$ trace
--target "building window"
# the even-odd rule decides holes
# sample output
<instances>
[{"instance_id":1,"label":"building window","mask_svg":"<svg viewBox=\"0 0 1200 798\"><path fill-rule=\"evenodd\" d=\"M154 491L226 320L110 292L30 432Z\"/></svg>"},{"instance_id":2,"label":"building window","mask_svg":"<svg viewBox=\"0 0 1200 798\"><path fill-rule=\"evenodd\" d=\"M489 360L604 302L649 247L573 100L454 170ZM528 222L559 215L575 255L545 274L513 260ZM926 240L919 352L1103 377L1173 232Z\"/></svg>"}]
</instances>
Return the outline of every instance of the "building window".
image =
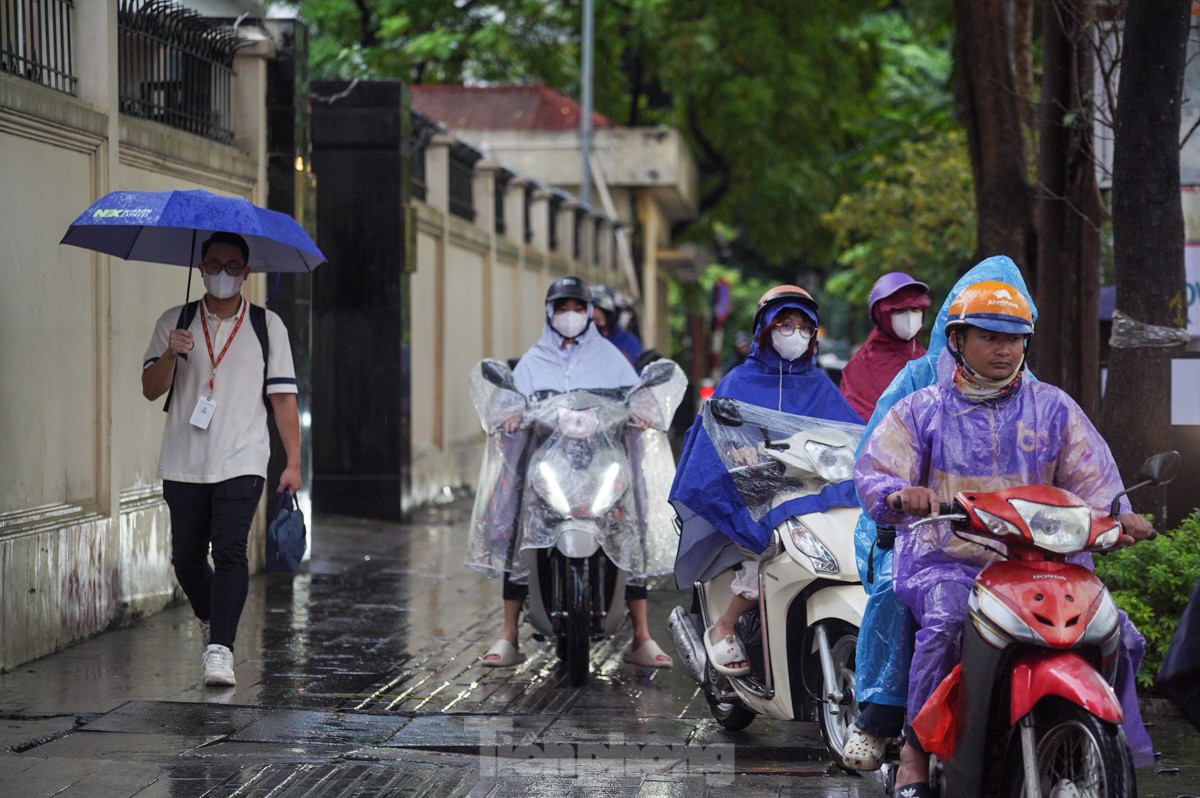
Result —
<instances>
[{"instance_id":1,"label":"building window","mask_svg":"<svg viewBox=\"0 0 1200 798\"><path fill-rule=\"evenodd\" d=\"M410 188L412 198L424 202L427 198L427 175L425 159L426 149L428 142L437 131L439 127L429 118L416 112L411 112L411 131L409 141Z\"/></svg>"},{"instance_id":2,"label":"building window","mask_svg":"<svg viewBox=\"0 0 1200 798\"><path fill-rule=\"evenodd\" d=\"M532 212L533 194L536 189L535 185L532 181L526 184L524 194L524 241L527 245L533 242L534 236L532 217Z\"/></svg>"},{"instance_id":3,"label":"building window","mask_svg":"<svg viewBox=\"0 0 1200 798\"><path fill-rule=\"evenodd\" d=\"M481 153L459 141L450 148L448 166L449 210L451 214L472 223L475 218L473 188L475 163L482 157Z\"/></svg>"},{"instance_id":4,"label":"building window","mask_svg":"<svg viewBox=\"0 0 1200 798\"><path fill-rule=\"evenodd\" d=\"M226 144L233 142L231 91L234 55L241 41L234 29L226 23L204 17L169 0L120 0L118 11L118 47L119 105L121 113L154 121Z\"/></svg>"},{"instance_id":5,"label":"building window","mask_svg":"<svg viewBox=\"0 0 1200 798\"><path fill-rule=\"evenodd\" d=\"M563 202L563 198L557 194L552 195L548 204L548 250L553 252L558 250L560 243L559 237L558 220L559 215Z\"/></svg>"},{"instance_id":6,"label":"building window","mask_svg":"<svg viewBox=\"0 0 1200 798\"><path fill-rule=\"evenodd\" d=\"M0 71L73 95L77 89L77 79L73 71L73 52L72 29L74 6L72 0L0 0Z\"/></svg>"},{"instance_id":7,"label":"building window","mask_svg":"<svg viewBox=\"0 0 1200 798\"><path fill-rule=\"evenodd\" d=\"M506 220L505 216L506 204L505 199L508 185L514 175L511 171L502 168L497 170L494 186L494 231L496 235L503 236L506 231Z\"/></svg>"}]
</instances>

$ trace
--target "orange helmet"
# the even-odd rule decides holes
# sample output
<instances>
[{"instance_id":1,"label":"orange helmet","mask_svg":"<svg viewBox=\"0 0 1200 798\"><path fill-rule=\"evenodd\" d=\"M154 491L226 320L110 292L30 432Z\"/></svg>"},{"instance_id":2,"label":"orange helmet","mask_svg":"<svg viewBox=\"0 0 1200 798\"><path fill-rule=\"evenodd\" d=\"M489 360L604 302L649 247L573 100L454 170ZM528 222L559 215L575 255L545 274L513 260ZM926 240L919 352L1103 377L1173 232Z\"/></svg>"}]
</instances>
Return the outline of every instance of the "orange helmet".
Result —
<instances>
[{"instance_id":1,"label":"orange helmet","mask_svg":"<svg viewBox=\"0 0 1200 798\"><path fill-rule=\"evenodd\" d=\"M969 286L962 290L950 305L945 328L948 332L956 327L973 326L997 332L1021 335L1032 335L1034 328L1034 319L1029 303L1021 292L1011 285L997 281L983 281Z\"/></svg>"},{"instance_id":2,"label":"orange helmet","mask_svg":"<svg viewBox=\"0 0 1200 798\"><path fill-rule=\"evenodd\" d=\"M753 322L753 328L756 334L760 331L760 325L769 323L780 309L787 307L794 307L799 309L812 320L813 324L819 324L818 305L809 293L800 287L793 285L779 285L766 291L759 300Z\"/></svg>"}]
</instances>

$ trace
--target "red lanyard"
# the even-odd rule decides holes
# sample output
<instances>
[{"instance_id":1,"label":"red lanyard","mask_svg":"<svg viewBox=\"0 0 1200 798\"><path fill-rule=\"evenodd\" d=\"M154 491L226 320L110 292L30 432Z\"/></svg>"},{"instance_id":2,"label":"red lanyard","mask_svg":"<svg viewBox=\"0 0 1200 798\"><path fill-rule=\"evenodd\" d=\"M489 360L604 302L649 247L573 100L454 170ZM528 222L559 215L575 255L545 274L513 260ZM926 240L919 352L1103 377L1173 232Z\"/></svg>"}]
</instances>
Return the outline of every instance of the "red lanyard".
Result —
<instances>
[{"instance_id":1,"label":"red lanyard","mask_svg":"<svg viewBox=\"0 0 1200 798\"><path fill-rule=\"evenodd\" d=\"M232 341L236 335L245 317L247 304L243 299L239 316L235 325L219 355L214 358L212 344L206 320L207 312L204 308L200 314L205 338L209 356L213 366L213 370L209 380L210 400L213 394L215 378L217 368L224 357Z\"/></svg>"}]
</instances>

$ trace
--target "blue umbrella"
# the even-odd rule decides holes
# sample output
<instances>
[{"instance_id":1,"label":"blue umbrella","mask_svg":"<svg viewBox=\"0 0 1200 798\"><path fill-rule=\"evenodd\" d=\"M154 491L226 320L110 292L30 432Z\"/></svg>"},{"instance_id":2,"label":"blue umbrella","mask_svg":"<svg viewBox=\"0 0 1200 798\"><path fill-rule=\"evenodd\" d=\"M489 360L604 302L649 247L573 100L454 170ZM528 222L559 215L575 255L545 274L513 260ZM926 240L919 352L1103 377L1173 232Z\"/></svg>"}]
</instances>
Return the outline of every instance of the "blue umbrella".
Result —
<instances>
[{"instance_id":1,"label":"blue umbrella","mask_svg":"<svg viewBox=\"0 0 1200 798\"><path fill-rule=\"evenodd\" d=\"M60 243L73 245L126 259L187 266L196 265L200 259L199 246L212 233L218 231L237 233L246 239L250 250L249 266L256 272L308 273L327 260L299 223L290 216L256 206L244 199L217 195L203 190L179 190L163 192L118 191L107 194L84 211L70 226Z\"/></svg>"}]
</instances>

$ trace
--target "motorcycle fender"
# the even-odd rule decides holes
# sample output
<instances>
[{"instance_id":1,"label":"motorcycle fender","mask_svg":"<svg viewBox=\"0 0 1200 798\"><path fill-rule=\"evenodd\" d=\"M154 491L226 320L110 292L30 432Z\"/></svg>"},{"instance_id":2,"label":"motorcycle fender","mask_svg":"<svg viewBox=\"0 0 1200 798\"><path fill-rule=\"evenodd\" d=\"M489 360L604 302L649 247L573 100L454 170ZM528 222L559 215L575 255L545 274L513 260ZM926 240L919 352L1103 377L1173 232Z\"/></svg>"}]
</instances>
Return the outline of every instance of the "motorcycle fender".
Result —
<instances>
[{"instance_id":1,"label":"motorcycle fender","mask_svg":"<svg viewBox=\"0 0 1200 798\"><path fill-rule=\"evenodd\" d=\"M809 600L807 610L807 623L810 627L819 620L834 619L845 621L856 627L861 626L867 600L867 595L860 583L824 587L816 591Z\"/></svg>"},{"instance_id":2,"label":"motorcycle fender","mask_svg":"<svg viewBox=\"0 0 1200 798\"><path fill-rule=\"evenodd\" d=\"M1022 657L1013 665L1011 681L1010 723L1016 725L1042 698L1052 695L1071 701L1095 716L1111 723L1118 724L1123 720L1123 712L1114 690L1093 666L1077 654L1068 651L1042 652Z\"/></svg>"},{"instance_id":3,"label":"motorcycle fender","mask_svg":"<svg viewBox=\"0 0 1200 798\"><path fill-rule=\"evenodd\" d=\"M584 559L588 558L598 550L600 546L597 536L591 532L578 529L571 528L563 530L554 546L566 557Z\"/></svg>"}]
</instances>

